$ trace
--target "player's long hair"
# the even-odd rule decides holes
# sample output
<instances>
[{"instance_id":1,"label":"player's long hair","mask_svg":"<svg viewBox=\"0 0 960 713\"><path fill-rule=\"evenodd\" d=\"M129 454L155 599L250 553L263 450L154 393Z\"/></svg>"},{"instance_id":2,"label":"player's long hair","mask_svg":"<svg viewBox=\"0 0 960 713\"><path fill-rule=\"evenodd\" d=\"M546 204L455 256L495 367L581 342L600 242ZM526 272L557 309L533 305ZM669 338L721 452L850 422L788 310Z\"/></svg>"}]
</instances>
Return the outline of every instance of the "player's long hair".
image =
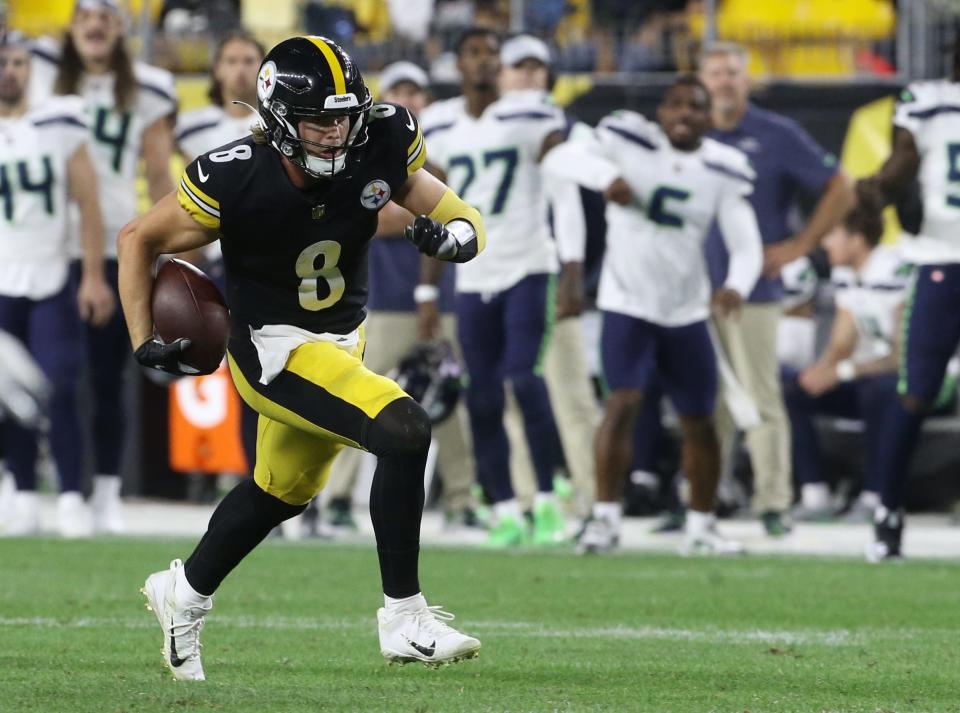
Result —
<instances>
[{"instance_id":1,"label":"player's long hair","mask_svg":"<svg viewBox=\"0 0 960 713\"><path fill-rule=\"evenodd\" d=\"M259 54L261 62L266 53L265 47L251 34L245 30L236 30L225 35L218 43L215 49L210 67L210 86L207 94L213 104L222 107L225 101L221 84L214 76L214 71L222 56L225 47L233 41L241 41L255 47Z\"/></svg>"},{"instance_id":2,"label":"player's long hair","mask_svg":"<svg viewBox=\"0 0 960 713\"><path fill-rule=\"evenodd\" d=\"M880 210L863 204L858 204L844 217L843 225L849 234L861 234L871 247L875 247L879 244L884 232L883 216Z\"/></svg>"},{"instance_id":3,"label":"player's long hair","mask_svg":"<svg viewBox=\"0 0 960 713\"><path fill-rule=\"evenodd\" d=\"M110 70L115 74L114 99L116 109L127 109L133 101L137 91L137 84L132 61L122 35L117 41L111 54ZM84 63L68 29L65 34L54 87L55 93L61 95L79 94L79 83L84 71Z\"/></svg>"}]
</instances>

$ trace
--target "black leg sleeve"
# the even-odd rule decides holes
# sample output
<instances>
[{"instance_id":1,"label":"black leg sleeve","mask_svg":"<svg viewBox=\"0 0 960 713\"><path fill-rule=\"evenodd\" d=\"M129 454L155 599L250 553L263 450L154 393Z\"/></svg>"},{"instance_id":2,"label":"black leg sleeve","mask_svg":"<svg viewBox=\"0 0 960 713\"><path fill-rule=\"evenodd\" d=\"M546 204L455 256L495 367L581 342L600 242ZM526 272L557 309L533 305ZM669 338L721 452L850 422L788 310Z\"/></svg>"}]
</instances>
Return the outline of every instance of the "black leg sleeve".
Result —
<instances>
[{"instance_id":1,"label":"black leg sleeve","mask_svg":"<svg viewBox=\"0 0 960 713\"><path fill-rule=\"evenodd\" d=\"M184 565L187 581L200 594L211 595L233 568L269 534L274 527L303 511L307 505L290 505L263 491L251 477L240 483L222 500L212 515L206 532Z\"/></svg>"},{"instance_id":2,"label":"black leg sleeve","mask_svg":"<svg viewBox=\"0 0 960 713\"><path fill-rule=\"evenodd\" d=\"M390 597L403 598L420 592L418 572L420 526L424 502L423 478L431 434L430 422L426 413L413 399L405 398L393 402L383 409L370 425L364 446L379 458L373 481L370 499L370 513L375 532L384 593Z\"/></svg>"}]
</instances>

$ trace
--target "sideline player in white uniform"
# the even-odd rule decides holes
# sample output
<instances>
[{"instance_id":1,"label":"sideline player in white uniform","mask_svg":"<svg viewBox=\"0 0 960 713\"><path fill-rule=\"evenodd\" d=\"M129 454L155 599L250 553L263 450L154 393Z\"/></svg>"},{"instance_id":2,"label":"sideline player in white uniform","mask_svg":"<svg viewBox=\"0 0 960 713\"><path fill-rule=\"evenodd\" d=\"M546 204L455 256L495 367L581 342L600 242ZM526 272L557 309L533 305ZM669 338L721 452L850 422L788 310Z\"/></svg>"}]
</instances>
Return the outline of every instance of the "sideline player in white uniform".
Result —
<instances>
[{"instance_id":1,"label":"sideline player in white uniform","mask_svg":"<svg viewBox=\"0 0 960 713\"><path fill-rule=\"evenodd\" d=\"M594 498L595 482L592 446L599 417L598 405L588 367L581 315L583 308L583 267L586 239L586 224L580 186L573 181L544 177L544 188L552 217L551 227L561 265L557 286L556 320L544 363L544 376L546 380L573 492L577 516L584 518L589 514ZM502 67L499 82L503 100L553 105L548 91L551 83L551 52L543 41L530 35L520 35L504 42L501 52ZM507 408L506 426L510 440L512 481L521 501L532 500L536 489L519 413L513 402ZM565 130L569 131L573 119L567 118Z\"/></svg>"},{"instance_id":2,"label":"sideline player in white uniform","mask_svg":"<svg viewBox=\"0 0 960 713\"><path fill-rule=\"evenodd\" d=\"M224 37L215 48L211 70L211 84L208 93L211 105L180 115L176 124L175 135L176 144L187 162L214 148L244 137L250 133L250 128L257 118L257 114L250 108L256 105L256 83L259 66L266 51L257 39L245 32L234 32Z\"/></svg>"},{"instance_id":3,"label":"sideline player in white uniform","mask_svg":"<svg viewBox=\"0 0 960 713\"><path fill-rule=\"evenodd\" d=\"M918 266L905 304L898 390L900 401L893 406L882 440L882 451L879 457L881 504L875 515L875 542L868 548L867 557L872 561L900 557L904 514L903 509L905 484L924 418L941 390L948 363L960 344L960 167L960 43L955 48L952 79L911 83L902 94L894 115L893 153L875 175L860 181L857 186L860 201L873 210L894 201L906 191L915 179L919 179L923 203L923 220L917 238L905 240L902 248L905 258Z\"/></svg>"},{"instance_id":4,"label":"sideline player in white uniform","mask_svg":"<svg viewBox=\"0 0 960 713\"><path fill-rule=\"evenodd\" d=\"M95 171L88 153L89 135L79 98L58 97L28 108L26 95L31 63L27 46L18 36L0 31L0 237L0 328L24 342L51 383L49 442L62 484L57 510L59 529L64 536L87 535L82 496L82 446L76 395L79 367L75 358L76 343L81 337L81 317L95 325L104 324L114 309L114 301L103 275L103 229L97 199ZM11 422L2 425L4 453L17 485L14 516L5 531L9 535L34 534L39 528L35 465L38 446L34 434ZM69 283L69 258L67 250L67 203L70 198L78 204L81 222L82 274L76 293Z\"/></svg>"},{"instance_id":5,"label":"sideline player in white uniform","mask_svg":"<svg viewBox=\"0 0 960 713\"><path fill-rule=\"evenodd\" d=\"M421 119L432 167L483 214L489 237L486 251L472 264L458 264L456 278L458 335L469 374L467 402L473 436L478 478L493 502L496 519L489 544L512 545L527 541L526 528L510 482L509 447L503 422L505 381L509 381L523 415L525 431L539 487L534 504L534 543L547 544L563 540L563 519L553 494L555 424L542 369L542 358L549 340L554 308L553 292L558 266L555 246L549 235L539 161L562 137L565 121L561 110L544 104L541 99L499 98L496 82L500 67L498 35L487 29L471 29L463 34L457 47L458 67L463 78L463 96L428 106ZM437 305L432 301L420 303L421 314L432 323L423 332L436 331ZM433 298L438 274L425 274L420 297Z\"/></svg>"},{"instance_id":6,"label":"sideline player in white uniform","mask_svg":"<svg viewBox=\"0 0 960 713\"><path fill-rule=\"evenodd\" d=\"M713 416L717 387L716 361L706 322L711 308L724 314L737 310L760 274L762 254L756 219L747 197L752 192L754 174L744 153L703 137L710 125L710 94L695 75L680 76L665 94L657 112L659 127L634 112L617 112L602 120L597 129L552 151L543 168L606 194L608 235L598 298L603 315L601 354L604 375L610 392L596 442L597 504L580 543L581 551L598 552L615 548L619 537L623 484L631 464L632 432L649 376L656 372L679 415L683 436L683 469L690 483L690 507L686 520L686 550L720 553L738 552L740 545L722 539L715 533L713 509L719 472L719 449ZM732 257L727 281L712 297L702 249L713 219L719 220Z\"/></svg>"},{"instance_id":7,"label":"sideline player in white uniform","mask_svg":"<svg viewBox=\"0 0 960 713\"><path fill-rule=\"evenodd\" d=\"M862 420L864 424L864 447L863 490L876 496L882 434L890 409L895 405L899 344L898 331L907 284L913 269L896 247L878 245L884 229L881 216L860 206L849 213L842 224L827 235L824 245L833 267L831 278L835 288L836 310L830 340L824 351L813 363L800 368L784 367L784 393L791 424L794 447L793 460L795 475L805 499L809 491L821 491L821 513L828 512L829 490L821 469L819 441L814 423L815 415L822 414Z\"/></svg>"},{"instance_id":8,"label":"sideline player in white uniform","mask_svg":"<svg viewBox=\"0 0 960 713\"><path fill-rule=\"evenodd\" d=\"M143 158L150 200L154 203L173 189L169 164L173 142L172 131L176 105L172 75L166 71L131 60L123 38L124 18L116 0L78 0L63 46L54 54L39 46L35 47L31 100L46 94L77 94L82 98L92 132L91 156L95 165L105 232L106 278L116 292L117 280L116 237L122 227L137 214L136 178L138 162ZM123 410L123 375L129 360L126 332L120 309L105 325L88 327L86 336L93 393L93 430L95 475L92 501L95 531L111 533L123 530L120 514L120 463L125 421ZM74 258L80 254L74 243Z\"/></svg>"}]
</instances>

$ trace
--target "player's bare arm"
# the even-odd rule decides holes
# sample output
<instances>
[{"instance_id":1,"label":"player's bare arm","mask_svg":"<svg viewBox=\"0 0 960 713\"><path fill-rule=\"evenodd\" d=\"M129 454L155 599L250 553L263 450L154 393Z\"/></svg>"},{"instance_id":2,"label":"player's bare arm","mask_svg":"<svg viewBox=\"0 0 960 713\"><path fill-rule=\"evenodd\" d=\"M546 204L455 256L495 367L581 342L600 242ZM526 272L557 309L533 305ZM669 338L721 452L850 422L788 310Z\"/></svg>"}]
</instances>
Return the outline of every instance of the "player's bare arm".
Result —
<instances>
[{"instance_id":1,"label":"player's bare arm","mask_svg":"<svg viewBox=\"0 0 960 713\"><path fill-rule=\"evenodd\" d=\"M173 151L173 137L170 117L164 117L157 120L144 130L142 151L150 201L157 202L173 190L173 184L170 173L170 161Z\"/></svg>"},{"instance_id":2,"label":"player's bare arm","mask_svg":"<svg viewBox=\"0 0 960 713\"><path fill-rule=\"evenodd\" d=\"M119 282L119 292L133 349L137 349L153 338L153 326L150 304L153 281L153 268L158 255L179 253L204 246L218 238L217 231L200 225L180 206L175 193L171 192L161 199L151 210L127 224L118 236Z\"/></svg>"},{"instance_id":3,"label":"player's bare arm","mask_svg":"<svg viewBox=\"0 0 960 713\"><path fill-rule=\"evenodd\" d=\"M894 127L892 152L877 173L856 183L857 198L861 203L873 207L880 208L900 198L917 176L920 166L920 155L912 133L901 127Z\"/></svg>"},{"instance_id":4,"label":"player's bare arm","mask_svg":"<svg viewBox=\"0 0 960 713\"><path fill-rule=\"evenodd\" d=\"M843 217L853 208L856 202L856 194L853 181L847 173L841 169L831 178L810 219L801 231L789 239L764 247L764 274L768 277L777 277L784 265L807 254L816 247L827 233L842 221Z\"/></svg>"},{"instance_id":5,"label":"player's bare arm","mask_svg":"<svg viewBox=\"0 0 960 713\"><path fill-rule=\"evenodd\" d=\"M829 342L824 352L818 360L803 371L798 378L801 387L812 396L816 397L832 389L839 382L838 365L852 355L856 346L858 334L853 314L847 309L839 308L836 313Z\"/></svg>"},{"instance_id":6,"label":"player's bare arm","mask_svg":"<svg viewBox=\"0 0 960 713\"><path fill-rule=\"evenodd\" d=\"M113 295L104 277L104 228L99 204L95 169L85 146L81 145L70 158L67 164L68 181L71 198L78 205L81 221L82 275L77 294L78 307L82 318L95 326L100 326L108 320L115 307Z\"/></svg>"},{"instance_id":7,"label":"player's bare arm","mask_svg":"<svg viewBox=\"0 0 960 713\"><path fill-rule=\"evenodd\" d=\"M476 256L485 247L485 233L479 212L464 202L439 179L422 167L410 176L394 200L417 217L412 225L407 226L407 237L424 255L421 265L421 286L428 291L415 296L418 306L419 329L421 338L433 338L438 331L439 315L436 299L439 293L437 287L445 262L464 262Z\"/></svg>"}]
</instances>

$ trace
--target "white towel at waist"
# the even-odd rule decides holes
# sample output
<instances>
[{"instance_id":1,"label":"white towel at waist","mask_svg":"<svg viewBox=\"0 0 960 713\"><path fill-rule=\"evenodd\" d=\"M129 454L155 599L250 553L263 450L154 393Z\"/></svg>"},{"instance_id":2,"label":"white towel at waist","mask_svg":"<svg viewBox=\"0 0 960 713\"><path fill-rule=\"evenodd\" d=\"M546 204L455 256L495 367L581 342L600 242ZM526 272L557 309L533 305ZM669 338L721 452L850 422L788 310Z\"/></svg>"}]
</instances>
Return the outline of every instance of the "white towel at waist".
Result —
<instances>
[{"instance_id":1,"label":"white towel at waist","mask_svg":"<svg viewBox=\"0 0 960 713\"><path fill-rule=\"evenodd\" d=\"M270 383L285 367L291 353L301 345L313 342L329 342L346 350L353 350L360 342L360 333L362 326L345 335L326 333L317 334L289 325L265 325L261 328L256 330L250 327L251 340L256 348L262 372L259 382L265 385Z\"/></svg>"}]
</instances>

